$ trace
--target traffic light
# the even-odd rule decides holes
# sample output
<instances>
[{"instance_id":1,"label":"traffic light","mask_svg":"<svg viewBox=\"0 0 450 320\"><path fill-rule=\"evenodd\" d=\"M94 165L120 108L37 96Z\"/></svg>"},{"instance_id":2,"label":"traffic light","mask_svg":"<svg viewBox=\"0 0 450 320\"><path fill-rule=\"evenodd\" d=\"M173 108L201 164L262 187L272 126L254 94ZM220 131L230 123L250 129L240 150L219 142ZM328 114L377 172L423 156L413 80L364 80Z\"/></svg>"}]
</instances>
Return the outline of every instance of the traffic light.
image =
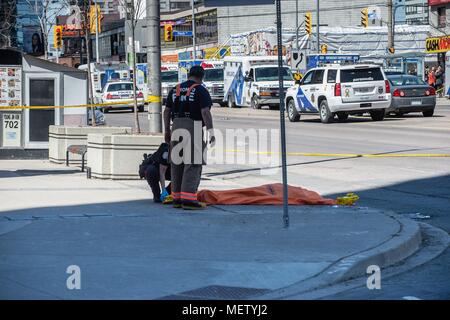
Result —
<instances>
[{"instance_id":1,"label":"traffic light","mask_svg":"<svg viewBox=\"0 0 450 320\"><path fill-rule=\"evenodd\" d=\"M312 16L311 12L307 12L305 15L305 29L307 34L312 34Z\"/></svg>"},{"instance_id":2,"label":"traffic light","mask_svg":"<svg viewBox=\"0 0 450 320\"><path fill-rule=\"evenodd\" d=\"M323 54L327 54L328 50L328 48L327 44L322 44L320 48L321 48L321 53Z\"/></svg>"},{"instance_id":3,"label":"traffic light","mask_svg":"<svg viewBox=\"0 0 450 320\"><path fill-rule=\"evenodd\" d=\"M63 27L61 26L55 26L54 29L54 48L58 49L62 47L62 35Z\"/></svg>"},{"instance_id":4,"label":"traffic light","mask_svg":"<svg viewBox=\"0 0 450 320\"><path fill-rule=\"evenodd\" d=\"M172 42L173 40L173 26L169 24L165 24L167 25L164 25L164 38L165 42Z\"/></svg>"},{"instance_id":5,"label":"traffic light","mask_svg":"<svg viewBox=\"0 0 450 320\"><path fill-rule=\"evenodd\" d=\"M365 8L361 10L361 23L363 27L367 28L369 25L369 21L368 8Z\"/></svg>"},{"instance_id":6,"label":"traffic light","mask_svg":"<svg viewBox=\"0 0 450 320\"><path fill-rule=\"evenodd\" d=\"M91 5L90 8L89 14L90 24L89 22L90 29L90 33L92 34L96 34L97 30L97 23L98 25L98 33L101 33L101 29L103 17L101 13L101 9L99 5Z\"/></svg>"}]
</instances>

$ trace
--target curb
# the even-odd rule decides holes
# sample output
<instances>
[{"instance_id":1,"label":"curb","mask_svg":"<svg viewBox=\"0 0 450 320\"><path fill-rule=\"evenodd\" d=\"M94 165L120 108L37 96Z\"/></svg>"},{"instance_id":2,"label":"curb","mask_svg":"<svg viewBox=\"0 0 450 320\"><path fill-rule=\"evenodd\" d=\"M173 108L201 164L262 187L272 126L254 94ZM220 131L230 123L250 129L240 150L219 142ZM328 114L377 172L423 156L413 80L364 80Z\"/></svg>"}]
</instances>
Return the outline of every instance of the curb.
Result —
<instances>
[{"instance_id":1,"label":"curb","mask_svg":"<svg viewBox=\"0 0 450 320\"><path fill-rule=\"evenodd\" d=\"M326 287L348 280L366 275L367 266L376 265L382 269L393 265L405 259L413 254L420 249L422 241L422 237L419 223L413 220L401 217L393 212L385 212L385 214L397 222L400 227L397 233L388 240L375 247L347 257L342 258L312 277L293 284L287 287L275 290L269 293L263 295L251 297L250 299L276 300L277 299L289 299L295 296Z\"/></svg>"}]
</instances>

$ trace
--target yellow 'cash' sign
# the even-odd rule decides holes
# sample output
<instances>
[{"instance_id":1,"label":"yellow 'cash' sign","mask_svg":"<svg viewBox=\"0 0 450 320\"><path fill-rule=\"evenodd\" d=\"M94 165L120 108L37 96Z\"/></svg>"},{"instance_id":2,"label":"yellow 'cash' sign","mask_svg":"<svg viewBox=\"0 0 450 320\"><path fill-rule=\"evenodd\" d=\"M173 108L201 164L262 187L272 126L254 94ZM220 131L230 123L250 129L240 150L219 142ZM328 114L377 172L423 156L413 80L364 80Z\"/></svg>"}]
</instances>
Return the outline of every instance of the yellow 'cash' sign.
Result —
<instances>
[{"instance_id":1,"label":"yellow 'cash' sign","mask_svg":"<svg viewBox=\"0 0 450 320\"><path fill-rule=\"evenodd\" d=\"M427 38L426 41L426 52L429 53L434 53L445 52L450 51L450 36L446 36L442 37L432 38Z\"/></svg>"}]
</instances>

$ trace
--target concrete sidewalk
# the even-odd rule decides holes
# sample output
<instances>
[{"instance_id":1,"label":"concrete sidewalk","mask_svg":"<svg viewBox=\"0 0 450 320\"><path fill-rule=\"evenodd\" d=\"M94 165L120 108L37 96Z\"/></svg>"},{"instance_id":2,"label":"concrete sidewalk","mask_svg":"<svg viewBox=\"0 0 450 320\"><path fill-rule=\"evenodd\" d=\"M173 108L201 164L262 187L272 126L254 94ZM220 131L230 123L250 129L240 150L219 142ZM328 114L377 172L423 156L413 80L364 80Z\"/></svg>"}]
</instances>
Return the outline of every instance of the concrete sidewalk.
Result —
<instances>
[{"instance_id":1,"label":"concrete sidewalk","mask_svg":"<svg viewBox=\"0 0 450 320\"><path fill-rule=\"evenodd\" d=\"M377 209L356 207L302 206L290 207L291 225L289 229L282 229L282 207L268 206L215 206L201 212L189 212L153 203L145 181L129 181L125 182L89 180L76 169L52 165L44 161L2 161L0 167L0 299L215 299L284 298L284 292L299 293L312 288L329 285L351 277L364 275L368 265L377 264L381 267L400 261L417 250L420 245L420 230L417 223ZM66 268L75 264L81 268L81 290L68 290ZM202 180L202 188L226 189L240 186L228 181Z\"/></svg>"}]
</instances>

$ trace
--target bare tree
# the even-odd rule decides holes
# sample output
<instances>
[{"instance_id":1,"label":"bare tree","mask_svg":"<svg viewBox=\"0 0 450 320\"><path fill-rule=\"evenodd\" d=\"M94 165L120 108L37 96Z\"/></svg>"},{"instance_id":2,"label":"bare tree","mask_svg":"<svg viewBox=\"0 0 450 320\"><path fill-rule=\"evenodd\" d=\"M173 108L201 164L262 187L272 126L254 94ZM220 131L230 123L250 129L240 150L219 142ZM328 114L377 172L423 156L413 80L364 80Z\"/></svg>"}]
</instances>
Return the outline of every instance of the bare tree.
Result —
<instances>
[{"instance_id":1,"label":"bare tree","mask_svg":"<svg viewBox=\"0 0 450 320\"><path fill-rule=\"evenodd\" d=\"M119 0L120 7L125 11L126 15L126 20L130 28L131 32L131 46L133 77L133 94L135 126L135 132L141 133L138 113L138 106L136 93L137 89L136 80L137 73L136 62L136 54L135 31L139 20L143 18L146 10L146 0Z\"/></svg>"},{"instance_id":2,"label":"bare tree","mask_svg":"<svg viewBox=\"0 0 450 320\"><path fill-rule=\"evenodd\" d=\"M69 8L69 0L25 0L30 9L34 16L38 19L43 39L43 46L45 59L49 58L48 57L48 50L49 36L52 30L54 25L56 25L56 18L64 12Z\"/></svg>"},{"instance_id":3,"label":"bare tree","mask_svg":"<svg viewBox=\"0 0 450 320\"><path fill-rule=\"evenodd\" d=\"M12 47L14 42L13 37L14 37L13 32L14 27L17 15L17 0L3 0L0 4L0 47Z\"/></svg>"}]
</instances>

